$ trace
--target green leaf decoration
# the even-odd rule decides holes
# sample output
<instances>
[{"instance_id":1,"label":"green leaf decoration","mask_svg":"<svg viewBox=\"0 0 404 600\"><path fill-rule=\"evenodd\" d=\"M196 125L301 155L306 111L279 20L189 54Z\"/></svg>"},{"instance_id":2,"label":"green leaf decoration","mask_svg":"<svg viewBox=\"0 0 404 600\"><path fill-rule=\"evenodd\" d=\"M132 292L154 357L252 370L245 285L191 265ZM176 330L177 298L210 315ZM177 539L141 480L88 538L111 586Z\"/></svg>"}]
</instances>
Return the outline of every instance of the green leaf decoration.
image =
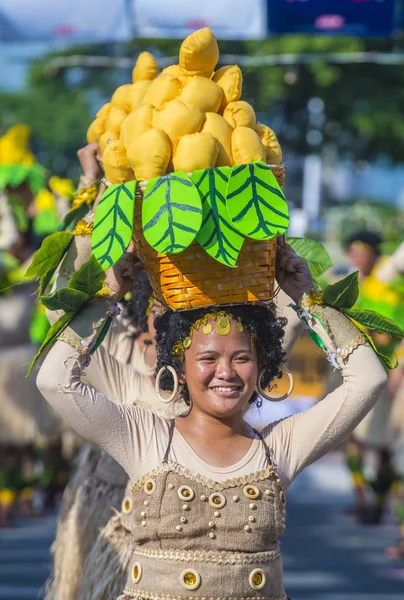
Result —
<instances>
[{"instance_id":1,"label":"green leaf decoration","mask_svg":"<svg viewBox=\"0 0 404 600\"><path fill-rule=\"evenodd\" d=\"M138 182L132 181L121 184L112 185L106 190L101 198L96 211L92 236L92 252L99 262L102 268L105 270L113 265L119 260L126 250L131 240L132 235L136 187Z\"/></svg>"},{"instance_id":2,"label":"green leaf decoration","mask_svg":"<svg viewBox=\"0 0 404 600\"><path fill-rule=\"evenodd\" d=\"M68 283L68 287L86 294L90 297L92 297L102 288L102 284L105 278L105 273L95 257L92 255L89 260L82 265L71 277Z\"/></svg>"},{"instance_id":3,"label":"green leaf decoration","mask_svg":"<svg viewBox=\"0 0 404 600\"><path fill-rule=\"evenodd\" d=\"M69 288L61 288L47 296L41 296L41 302L50 310L62 310L66 312L75 312L80 308L88 301L90 297L88 294L78 290Z\"/></svg>"},{"instance_id":4,"label":"green leaf decoration","mask_svg":"<svg viewBox=\"0 0 404 600\"><path fill-rule=\"evenodd\" d=\"M248 237L259 240L267 240L279 235L283 235L287 229L289 221L288 207L283 193L273 173L265 163L257 162L252 164L233 166L227 188L226 201L228 212L235 228Z\"/></svg>"},{"instance_id":5,"label":"green leaf decoration","mask_svg":"<svg viewBox=\"0 0 404 600\"><path fill-rule=\"evenodd\" d=\"M100 332L95 343L94 347L91 349L90 354L94 354L94 353L104 341L107 334L112 324L113 319L110 317L108 317L103 324Z\"/></svg>"},{"instance_id":6,"label":"green leaf decoration","mask_svg":"<svg viewBox=\"0 0 404 600\"><path fill-rule=\"evenodd\" d=\"M26 180L31 191L35 196L46 183L46 175L44 167L37 163L30 165L0 165L0 189L4 189L8 186L14 188L20 187Z\"/></svg>"},{"instance_id":7,"label":"green leaf decoration","mask_svg":"<svg viewBox=\"0 0 404 600\"><path fill-rule=\"evenodd\" d=\"M85 203L80 206L74 209L70 209L65 215L61 224L59 228L60 231L66 229L70 226L74 227L80 220L86 216L90 209L89 205Z\"/></svg>"},{"instance_id":8,"label":"green leaf decoration","mask_svg":"<svg viewBox=\"0 0 404 600\"><path fill-rule=\"evenodd\" d=\"M310 269L312 276L316 278L320 276L333 265L332 261L327 251L321 243L310 239L300 238L287 238L287 242L299 256L306 260Z\"/></svg>"},{"instance_id":9,"label":"green leaf decoration","mask_svg":"<svg viewBox=\"0 0 404 600\"><path fill-rule=\"evenodd\" d=\"M142 208L142 221L143 233L148 243L157 251L165 254L169 253L176 254L186 249L194 240L202 224L202 202L198 191L191 179L184 171L174 173L150 180L146 187Z\"/></svg>"},{"instance_id":10,"label":"green leaf decoration","mask_svg":"<svg viewBox=\"0 0 404 600\"><path fill-rule=\"evenodd\" d=\"M343 279L335 283L324 288L323 295L324 302L329 305L339 308L351 308L357 300L359 293L359 287L358 272L354 272Z\"/></svg>"},{"instance_id":11,"label":"green leaf decoration","mask_svg":"<svg viewBox=\"0 0 404 600\"><path fill-rule=\"evenodd\" d=\"M68 248L74 236L69 232L58 232L46 237L38 251L34 255L33 260L26 272L25 276L28 278L39 278L44 276L52 270L57 268Z\"/></svg>"},{"instance_id":12,"label":"green leaf decoration","mask_svg":"<svg viewBox=\"0 0 404 600\"><path fill-rule=\"evenodd\" d=\"M396 356L394 362L391 356L385 354L379 350L371 336L366 328L357 321L348 315L346 315L359 330L361 331L371 347L372 347L374 351L378 356L383 365L386 370L391 370L396 368L398 363Z\"/></svg>"},{"instance_id":13,"label":"green leaf decoration","mask_svg":"<svg viewBox=\"0 0 404 600\"><path fill-rule=\"evenodd\" d=\"M54 275L57 268L57 266L49 270L44 276L40 278L40 281L38 291L38 299L44 294Z\"/></svg>"},{"instance_id":14,"label":"green leaf decoration","mask_svg":"<svg viewBox=\"0 0 404 600\"><path fill-rule=\"evenodd\" d=\"M343 309L342 312L349 317L370 330L379 333L386 333L396 338L400 339L404 338L404 331L390 319L373 310L361 309Z\"/></svg>"},{"instance_id":15,"label":"green leaf decoration","mask_svg":"<svg viewBox=\"0 0 404 600\"><path fill-rule=\"evenodd\" d=\"M201 228L195 238L210 256L229 267L236 267L237 259L244 241L244 236L237 231L232 224L226 205L226 190L229 177L231 170L229 167L206 169L194 171L191 177L201 196L203 214Z\"/></svg>"},{"instance_id":16,"label":"green leaf decoration","mask_svg":"<svg viewBox=\"0 0 404 600\"><path fill-rule=\"evenodd\" d=\"M70 313L66 313L57 321L53 325L48 331L44 341L36 354L33 359L27 371L26 376L30 374L37 361L45 349L51 345L56 339L58 335L71 319L75 313L71 312Z\"/></svg>"}]
</instances>

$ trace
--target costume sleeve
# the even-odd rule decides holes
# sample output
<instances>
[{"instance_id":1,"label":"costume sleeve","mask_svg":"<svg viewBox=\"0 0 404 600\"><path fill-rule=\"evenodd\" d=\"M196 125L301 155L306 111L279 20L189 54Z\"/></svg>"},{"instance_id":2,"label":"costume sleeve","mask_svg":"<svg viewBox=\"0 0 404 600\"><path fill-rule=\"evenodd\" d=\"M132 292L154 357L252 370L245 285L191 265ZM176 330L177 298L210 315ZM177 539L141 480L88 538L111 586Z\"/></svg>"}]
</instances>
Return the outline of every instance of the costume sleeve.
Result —
<instances>
[{"instance_id":1,"label":"costume sleeve","mask_svg":"<svg viewBox=\"0 0 404 600\"><path fill-rule=\"evenodd\" d=\"M387 375L377 356L354 325L338 310L323 305L316 307L316 314L305 313L303 318L309 329L309 333L326 352L331 363L337 368L341 369L342 379L341 385L316 405L308 410L284 419L268 426L263 433L273 450L275 459L287 485L306 467L340 444L365 416L374 405L387 382Z\"/></svg>"},{"instance_id":2,"label":"costume sleeve","mask_svg":"<svg viewBox=\"0 0 404 600\"><path fill-rule=\"evenodd\" d=\"M46 358L38 374L37 384L41 392L52 406L77 433L102 448L121 464L130 477L134 477L134 465L138 468L146 456L152 437L152 432L167 426L160 418L136 406L118 403L120 398L109 399L104 395L82 381L83 371L89 360L89 350L96 340L108 314L105 301L95 299L88 303L73 319L68 327L64 330Z\"/></svg>"}]
</instances>

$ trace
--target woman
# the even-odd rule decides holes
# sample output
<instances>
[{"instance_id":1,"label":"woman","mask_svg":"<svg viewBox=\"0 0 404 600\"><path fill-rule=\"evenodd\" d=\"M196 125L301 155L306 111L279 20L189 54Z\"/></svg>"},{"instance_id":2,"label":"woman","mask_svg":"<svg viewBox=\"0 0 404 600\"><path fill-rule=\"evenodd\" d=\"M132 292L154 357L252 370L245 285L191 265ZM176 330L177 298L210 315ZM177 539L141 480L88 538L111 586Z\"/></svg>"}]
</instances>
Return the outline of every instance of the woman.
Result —
<instances>
[{"instance_id":1,"label":"woman","mask_svg":"<svg viewBox=\"0 0 404 600\"><path fill-rule=\"evenodd\" d=\"M94 300L88 304L61 335L42 365L37 383L45 397L79 433L108 452L127 472L133 485L131 495L124 499L123 506L128 524L137 543L122 598L126 600L137 597L183 597L186 590L198 590L197 597L248 597L254 589L256 595L286 600L278 539L285 527L285 490L300 471L339 444L371 408L386 383L386 374L376 355L351 323L335 309L319 304L307 265L288 248L279 247L278 278L284 290L304 312L303 318L336 358L344 376L343 384L319 404L307 411L271 425L258 434L243 421L243 409L256 395L255 388L264 389L279 375L284 356L281 345L284 322L276 318L270 306L236 306L177 313L168 311L156 321L159 375L157 381L163 401L176 398L177 379L183 398L190 403L188 414L168 422L138 407L118 404L81 381L82 366L88 359L88 349L99 334L88 325L102 322L102 315L115 312L113 302ZM115 299L124 295L136 268L128 254L107 273L107 283Z\"/></svg>"}]
</instances>

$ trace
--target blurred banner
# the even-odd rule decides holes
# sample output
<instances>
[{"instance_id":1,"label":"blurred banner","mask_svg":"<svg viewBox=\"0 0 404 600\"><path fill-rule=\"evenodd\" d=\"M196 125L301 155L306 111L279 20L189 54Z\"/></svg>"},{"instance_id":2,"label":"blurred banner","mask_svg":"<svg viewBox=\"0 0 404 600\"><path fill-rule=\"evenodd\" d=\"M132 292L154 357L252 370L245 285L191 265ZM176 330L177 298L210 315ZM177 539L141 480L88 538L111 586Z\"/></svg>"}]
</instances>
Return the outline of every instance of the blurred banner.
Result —
<instances>
[{"instance_id":1,"label":"blurred banner","mask_svg":"<svg viewBox=\"0 0 404 600\"><path fill-rule=\"evenodd\" d=\"M131 38L131 21L128 17L130 9L129 3L125 0L0 0L0 42L34 42L58 41L70 43L95 43L124 41Z\"/></svg>"},{"instance_id":2,"label":"blurred banner","mask_svg":"<svg viewBox=\"0 0 404 600\"><path fill-rule=\"evenodd\" d=\"M326 33L363 36L388 36L392 34L394 27L394 16L395 0L268 0L268 17L270 34L289 33Z\"/></svg>"},{"instance_id":3,"label":"blurred banner","mask_svg":"<svg viewBox=\"0 0 404 600\"><path fill-rule=\"evenodd\" d=\"M211 28L218 39L254 39L266 37L267 33L266 0L174 0L133 0L133 10L136 33L139 37L161 37L182 38L196 29L207 26Z\"/></svg>"},{"instance_id":4,"label":"blurred banner","mask_svg":"<svg viewBox=\"0 0 404 600\"><path fill-rule=\"evenodd\" d=\"M247 39L262 38L267 35L266 0L78 0L0 0L0 42L45 41L60 41L70 43L87 43L120 42L136 37L182 38L194 30L206 26L211 27L218 39Z\"/></svg>"}]
</instances>

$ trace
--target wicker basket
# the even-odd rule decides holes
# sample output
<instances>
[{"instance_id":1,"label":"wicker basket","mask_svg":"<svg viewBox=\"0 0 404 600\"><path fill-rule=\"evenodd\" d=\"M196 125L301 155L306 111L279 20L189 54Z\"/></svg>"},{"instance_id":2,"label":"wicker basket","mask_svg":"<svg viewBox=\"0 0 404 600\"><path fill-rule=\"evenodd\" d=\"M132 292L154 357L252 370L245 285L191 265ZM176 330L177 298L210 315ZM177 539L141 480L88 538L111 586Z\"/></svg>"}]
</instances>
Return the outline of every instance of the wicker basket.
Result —
<instances>
[{"instance_id":1,"label":"wicker basket","mask_svg":"<svg viewBox=\"0 0 404 600\"><path fill-rule=\"evenodd\" d=\"M230 268L210 257L195 240L183 253L167 255L156 252L145 240L142 230L142 209L143 193L147 182L143 182L137 188L133 236L138 257L144 264L156 297L161 303L174 310L187 310L216 305L240 304L271 300L274 288L276 253L276 238L264 242L246 238L239 255L237 268ZM284 181L284 168L280 166L270 167L281 187Z\"/></svg>"}]
</instances>

